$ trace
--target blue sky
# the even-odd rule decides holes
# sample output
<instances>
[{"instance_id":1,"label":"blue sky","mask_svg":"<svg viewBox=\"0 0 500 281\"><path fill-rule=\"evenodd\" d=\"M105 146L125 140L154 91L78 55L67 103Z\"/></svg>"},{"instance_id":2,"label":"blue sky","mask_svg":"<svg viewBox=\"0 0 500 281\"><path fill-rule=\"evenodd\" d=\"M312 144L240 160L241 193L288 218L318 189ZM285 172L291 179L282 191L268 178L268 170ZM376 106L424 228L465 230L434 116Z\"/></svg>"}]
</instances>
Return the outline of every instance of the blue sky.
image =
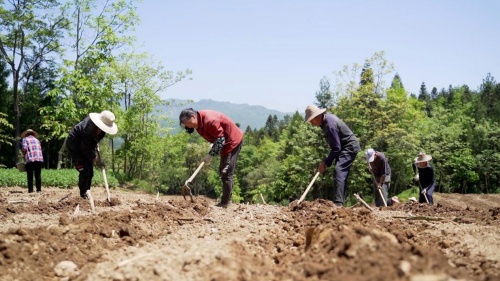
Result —
<instances>
[{"instance_id":1,"label":"blue sky","mask_svg":"<svg viewBox=\"0 0 500 281\"><path fill-rule=\"evenodd\" d=\"M330 78L333 87L335 79L333 73L342 69L344 65L361 64L376 52L385 50L387 60L393 63L408 92L418 93L421 83L425 82L429 91L434 87L439 89L466 84L475 91L489 72L500 81L500 1L494 0L467 1L459 0L437 0L337 1L294 0L284 1L263 0L245 1L190 1L144 0L139 6L140 25L137 29L137 38L143 49L151 54L169 70L177 71L189 68L193 71L192 80L185 80L171 87L162 94L162 98L203 99L260 105L285 112L304 111L305 107L315 102L315 92L319 90L319 82L323 76ZM389 83L395 73L387 78Z\"/></svg>"}]
</instances>

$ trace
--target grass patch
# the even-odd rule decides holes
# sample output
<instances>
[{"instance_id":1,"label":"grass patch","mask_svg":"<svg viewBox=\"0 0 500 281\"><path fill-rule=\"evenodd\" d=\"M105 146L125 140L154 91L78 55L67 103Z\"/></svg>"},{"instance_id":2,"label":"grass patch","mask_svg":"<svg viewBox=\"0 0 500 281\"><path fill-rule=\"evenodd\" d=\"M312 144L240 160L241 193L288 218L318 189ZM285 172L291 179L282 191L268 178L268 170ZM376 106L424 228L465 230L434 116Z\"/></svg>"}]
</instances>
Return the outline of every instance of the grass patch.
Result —
<instances>
[{"instance_id":1,"label":"grass patch","mask_svg":"<svg viewBox=\"0 0 500 281\"><path fill-rule=\"evenodd\" d=\"M412 187L412 188L404 190L399 194L397 196L400 201L403 202L409 201L410 196L411 197L415 197L418 201L419 197L419 188L417 187Z\"/></svg>"},{"instance_id":2,"label":"grass patch","mask_svg":"<svg viewBox=\"0 0 500 281\"><path fill-rule=\"evenodd\" d=\"M42 182L42 186L47 186L63 188L71 188L78 185L78 172L74 169L62 169L58 170L46 169L42 169L41 174ZM15 168L10 169L0 169L0 187L4 187L27 186L27 176L26 172L21 173ZM92 185L95 186L104 186L104 183L101 170L94 169L94 175ZM108 184L110 188L118 186L119 183L112 173L107 172L107 176Z\"/></svg>"}]
</instances>

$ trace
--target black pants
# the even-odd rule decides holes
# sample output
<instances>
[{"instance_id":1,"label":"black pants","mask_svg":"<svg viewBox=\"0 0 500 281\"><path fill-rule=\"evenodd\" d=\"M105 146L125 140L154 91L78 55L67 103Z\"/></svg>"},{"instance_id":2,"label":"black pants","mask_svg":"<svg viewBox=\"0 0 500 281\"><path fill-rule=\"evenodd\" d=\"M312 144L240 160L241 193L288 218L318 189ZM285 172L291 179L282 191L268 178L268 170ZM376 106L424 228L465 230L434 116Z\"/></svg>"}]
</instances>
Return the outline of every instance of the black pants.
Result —
<instances>
[{"instance_id":1,"label":"black pants","mask_svg":"<svg viewBox=\"0 0 500 281\"><path fill-rule=\"evenodd\" d=\"M33 162L25 163L25 167L27 174L28 192L31 193L34 191L33 188L33 176L35 177L36 185L36 191L39 192L41 191L41 171L43 163L44 162L37 161Z\"/></svg>"},{"instance_id":2,"label":"black pants","mask_svg":"<svg viewBox=\"0 0 500 281\"><path fill-rule=\"evenodd\" d=\"M234 172L238 156L241 149L242 143L241 143L226 156L221 158L219 169L219 173L223 184L222 191L221 204L226 204L230 203L232 197L232 193L234 184L233 177Z\"/></svg>"},{"instance_id":3,"label":"black pants","mask_svg":"<svg viewBox=\"0 0 500 281\"><path fill-rule=\"evenodd\" d=\"M86 191L91 189L92 179L94 174L93 165L93 161L91 160L80 160L80 163L83 164L83 169L79 171L79 179L78 184L81 198L86 196Z\"/></svg>"}]
</instances>

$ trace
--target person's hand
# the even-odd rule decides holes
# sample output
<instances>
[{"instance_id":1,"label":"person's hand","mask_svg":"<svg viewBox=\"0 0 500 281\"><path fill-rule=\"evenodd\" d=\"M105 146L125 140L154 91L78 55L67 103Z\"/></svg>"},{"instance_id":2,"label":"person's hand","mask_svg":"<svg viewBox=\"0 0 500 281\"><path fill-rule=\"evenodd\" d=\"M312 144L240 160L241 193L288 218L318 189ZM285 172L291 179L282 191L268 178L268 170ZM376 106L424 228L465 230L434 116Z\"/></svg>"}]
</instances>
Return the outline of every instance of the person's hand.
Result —
<instances>
[{"instance_id":1,"label":"person's hand","mask_svg":"<svg viewBox=\"0 0 500 281\"><path fill-rule=\"evenodd\" d=\"M205 165L209 165L211 161L212 155L211 157L208 153L202 160L203 163L204 161Z\"/></svg>"},{"instance_id":2,"label":"person's hand","mask_svg":"<svg viewBox=\"0 0 500 281\"><path fill-rule=\"evenodd\" d=\"M318 167L318 172L319 170L320 174L323 174L326 170L327 167L325 163L323 162L321 162Z\"/></svg>"},{"instance_id":3,"label":"person's hand","mask_svg":"<svg viewBox=\"0 0 500 281\"><path fill-rule=\"evenodd\" d=\"M382 189L382 185L379 184L377 187L380 191Z\"/></svg>"},{"instance_id":4,"label":"person's hand","mask_svg":"<svg viewBox=\"0 0 500 281\"><path fill-rule=\"evenodd\" d=\"M415 181L419 181L419 174L416 174L414 178Z\"/></svg>"},{"instance_id":5,"label":"person's hand","mask_svg":"<svg viewBox=\"0 0 500 281\"><path fill-rule=\"evenodd\" d=\"M100 157L96 157L94 160L94 165L99 168L102 169L106 168L105 167L105 164L101 158Z\"/></svg>"},{"instance_id":6,"label":"person's hand","mask_svg":"<svg viewBox=\"0 0 500 281\"><path fill-rule=\"evenodd\" d=\"M105 167L105 163L100 159L96 161L96 166L101 169L104 169Z\"/></svg>"},{"instance_id":7,"label":"person's hand","mask_svg":"<svg viewBox=\"0 0 500 281\"><path fill-rule=\"evenodd\" d=\"M422 188L421 194L427 194L427 190L425 187L423 190Z\"/></svg>"}]
</instances>

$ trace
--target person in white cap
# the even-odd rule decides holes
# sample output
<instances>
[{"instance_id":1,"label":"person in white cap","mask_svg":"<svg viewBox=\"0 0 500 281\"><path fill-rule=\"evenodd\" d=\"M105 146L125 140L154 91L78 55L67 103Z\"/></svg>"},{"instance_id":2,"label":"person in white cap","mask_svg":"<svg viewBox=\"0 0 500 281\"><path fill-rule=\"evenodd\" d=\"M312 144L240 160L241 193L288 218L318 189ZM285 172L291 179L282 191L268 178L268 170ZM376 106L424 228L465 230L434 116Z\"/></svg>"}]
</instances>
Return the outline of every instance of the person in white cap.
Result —
<instances>
[{"instance_id":1,"label":"person in white cap","mask_svg":"<svg viewBox=\"0 0 500 281\"><path fill-rule=\"evenodd\" d=\"M309 122L313 125L321 128L331 149L329 155L319 164L318 169L319 173L324 173L327 167L329 167L336 161L335 165L334 182L333 201L336 206L340 207L344 205L346 195L348 187L348 179L351 166L356 157L357 153L361 151L359 141L349 127L339 118L335 115L330 113L325 113L327 109L321 109L314 105L309 105L305 111L305 122Z\"/></svg>"},{"instance_id":2,"label":"person in white cap","mask_svg":"<svg viewBox=\"0 0 500 281\"><path fill-rule=\"evenodd\" d=\"M391 169L389 165L388 160L384 154L384 153L377 151L372 148L370 148L365 151L366 160L368 164L369 171L372 175L373 182L374 186L373 193L375 200L375 204L377 207L384 206L384 200L388 206L390 206L394 203L400 203L397 197L388 198L388 194L390 187ZM381 192L383 196L383 199L380 194Z\"/></svg>"},{"instance_id":3,"label":"person in white cap","mask_svg":"<svg viewBox=\"0 0 500 281\"><path fill-rule=\"evenodd\" d=\"M433 204L433 194L435 187L435 183L434 170L430 163L428 162L432 160L432 155L428 155L421 151L414 160L414 162L412 166L415 173L415 181L418 185L420 190L419 195L419 203L424 203Z\"/></svg>"},{"instance_id":4,"label":"person in white cap","mask_svg":"<svg viewBox=\"0 0 500 281\"><path fill-rule=\"evenodd\" d=\"M98 167L103 168L104 164L101 159L98 158L96 149L99 141L103 139L106 134L114 135L118 132L118 128L115 122L115 115L111 112L106 110L99 113L91 113L79 123L72 128L66 141L66 146L72 159L72 161L79 173L78 185L80 190L80 196L83 198L87 198L87 190L90 190L93 176L94 161Z\"/></svg>"},{"instance_id":5,"label":"person in white cap","mask_svg":"<svg viewBox=\"0 0 500 281\"><path fill-rule=\"evenodd\" d=\"M41 193L41 170L44 162L41 144L38 138L38 133L32 129L28 129L21 134L22 142L22 152L24 157L25 163L25 168L27 173L28 193L34 192L33 187L33 175L35 179L36 191Z\"/></svg>"}]
</instances>

